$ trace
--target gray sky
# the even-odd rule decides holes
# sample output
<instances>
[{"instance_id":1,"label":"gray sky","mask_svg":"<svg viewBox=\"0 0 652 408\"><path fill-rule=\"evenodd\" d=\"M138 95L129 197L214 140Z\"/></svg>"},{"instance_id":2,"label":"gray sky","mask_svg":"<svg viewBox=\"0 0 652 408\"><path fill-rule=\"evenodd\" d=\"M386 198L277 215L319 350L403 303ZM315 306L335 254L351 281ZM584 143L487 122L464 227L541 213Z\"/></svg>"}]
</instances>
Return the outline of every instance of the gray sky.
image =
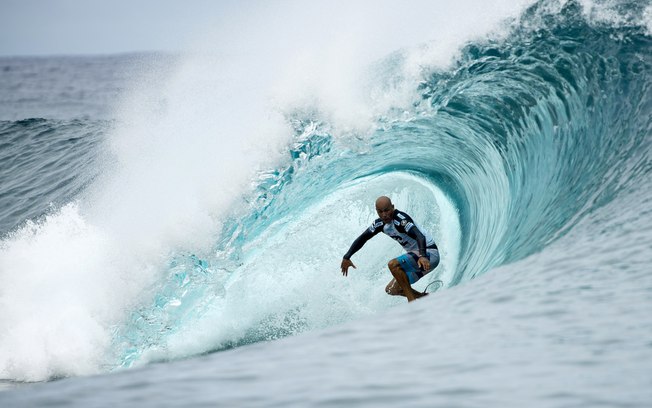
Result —
<instances>
[{"instance_id":1,"label":"gray sky","mask_svg":"<svg viewBox=\"0 0 652 408\"><path fill-rule=\"evenodd\" d=\"M186 43L209 27L220 24L224 15L235 8L246 9L250 2L231 0L194 0L190 1L172 0L0 0L0 55L104 54L135 51L164 50L173 51L183 49Z\"/></svg>"},{"instance_id":2,"label":"gray sky","mask_svg":"<svg viewBox=\"0 0 652 408\"><path fill-rule=\"evenodd\" d=\"M258 53L270 52L269 47L298 48L345 48L356 40L365 52L379 46L386 51L435 39L440 48L486 32L505 17L518 15L524 6L534 0L429 0L411 1L408 6L401 0L98 0L0 0L0 56L94 54L107 54L144 51L180 51L198 49L227 50L231 47L243 53L253 46Z\"/></svg>"}]
</instances>

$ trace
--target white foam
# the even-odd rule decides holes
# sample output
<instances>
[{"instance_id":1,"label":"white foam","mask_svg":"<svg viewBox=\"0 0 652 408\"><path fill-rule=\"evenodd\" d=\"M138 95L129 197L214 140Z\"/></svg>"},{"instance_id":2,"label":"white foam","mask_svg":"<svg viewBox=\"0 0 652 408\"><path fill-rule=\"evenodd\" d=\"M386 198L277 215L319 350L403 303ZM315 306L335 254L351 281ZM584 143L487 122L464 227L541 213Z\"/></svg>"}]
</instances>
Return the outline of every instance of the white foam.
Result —
<instances>
[{"instance_id":1,"label":"white foam","mask_svg":"<svg viewBox=\"0 0 652 408\"><path fill-rule=\"evenodd\" d=\"M638 7L633 4L623 4L626 2L615 0L603 0L599 1L593 0L580 0L583 10L584 15L589 22L601 24L607 23L611 26L618 27L637 25L647 27L649 33L652 6L650 5L644 8Z\"/></svg>"},{"instance_id":2,"label":"white foam","mask_svg":"<svg viewBox=\"0 0 652 408\"><path fill-rule=\"evenodd\" d=\"M110 341L106 326L118 317L128 298L134 293L118 257L111 253L111 239L85 221L74 204L69 204L37 225L32 222L3 242L0 251L0 270L2 274L2 285L0 291L0 328L0 377L22 380L41 380L54 376L95 373L102 361L104 349Z\"/></svg>"},{"instance_id":3,"label":"white foam","mask_svg":"<svg viewBox=\"0 0 652 408\"><path fill-rule=\"evenodd\" d=\"M478 38L490 31L495 37L508 30L508 25L500 25L508 18L516 18L530 1L505 1L485 2L468 0L446 4L445 10L441 3L429 1L410 2L409 6L392 2L328 2L317 7L290 7L282 12L301 28L290 40L281 42L290 52L285 52L284 57L288 62L274 90L274 98L283 110L292 109L314 110L320 112L324 119L334 126L336 134L363 133L371 129L379 116L385 115L390 108L407 109L416 98L415 85L434 69L444 69L450 65L460 47L470 40ZM395 68L386 71L386 65L379 70L374 63L398 50L403 50L404 54Z\"/></svg>"}]
</instances>

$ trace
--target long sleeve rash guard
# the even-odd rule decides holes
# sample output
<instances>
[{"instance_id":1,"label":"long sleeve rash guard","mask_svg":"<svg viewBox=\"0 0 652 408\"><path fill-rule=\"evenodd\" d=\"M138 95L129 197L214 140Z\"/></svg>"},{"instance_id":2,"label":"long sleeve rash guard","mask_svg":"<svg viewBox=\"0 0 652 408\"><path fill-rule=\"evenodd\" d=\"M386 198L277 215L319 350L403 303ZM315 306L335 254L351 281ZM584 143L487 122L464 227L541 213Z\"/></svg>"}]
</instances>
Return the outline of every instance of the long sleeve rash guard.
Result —
<instances>
[{"instance_id":1,"label":"long sleeve rash guard","mask_svg":"<svg viewBox=\"0 0 652 408\"><path fill-rule=\"evenodd\" d=\"M362 248L367 241L379 233L382 232L394 239L403 247L406 252L418 252L420 256L427 256L426 250L431 248L436 249L436 244L430 235L424 232L421 228L417 226L409 215L396 209L392 218L392 222L386 224L379 218L355 240L343 258L350 259L352 255Z\"/></svg>"}]
</instances>

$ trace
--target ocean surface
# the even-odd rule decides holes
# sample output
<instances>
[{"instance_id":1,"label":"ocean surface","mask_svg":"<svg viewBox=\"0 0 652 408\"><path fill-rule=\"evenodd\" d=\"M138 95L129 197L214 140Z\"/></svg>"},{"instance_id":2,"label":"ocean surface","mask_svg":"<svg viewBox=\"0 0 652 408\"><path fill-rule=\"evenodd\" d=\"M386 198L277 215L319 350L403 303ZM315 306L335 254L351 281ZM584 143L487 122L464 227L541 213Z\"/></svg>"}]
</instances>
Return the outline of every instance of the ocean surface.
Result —
<instances>
[{"instance_id":1,"label":"ocean surface","mask_svg":"<svg viewBox=\"0 0 652 408\"><path fill-rule=\"evenodd\" d=\"M650 407L652 395L652 7L648 1L539 1L486 11L482 5L455 15L454 6L434 5L441 22L457 20L458 32L442 22L433 38L419 23L405 29L417 36L399 44L371 34L361 54L340 39L290 44L287 31L271 32L284 13L261 14L270 27L229 40L229 46L210 53L205 43L186 53L89 56L0 57L0 407L203 406L627 407ZM385 194L435 237L443 258L438 268L414 285L419 291L438 279L442 288L413 303L383 293L391 276L385 264L402 251L392 240L379 235L353 257L356 268L343 278L338 265L353 240L375 219L374 200ZM423 18L430 10L411 10Z\"/></svg>"}]
</instances>

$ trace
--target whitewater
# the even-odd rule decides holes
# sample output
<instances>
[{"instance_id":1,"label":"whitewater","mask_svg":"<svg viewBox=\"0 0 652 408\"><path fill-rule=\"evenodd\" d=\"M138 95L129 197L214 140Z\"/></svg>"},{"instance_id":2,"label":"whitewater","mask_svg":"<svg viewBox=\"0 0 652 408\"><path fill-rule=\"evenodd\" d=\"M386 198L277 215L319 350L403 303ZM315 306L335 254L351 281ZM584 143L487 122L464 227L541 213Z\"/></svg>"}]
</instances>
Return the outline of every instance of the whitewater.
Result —
<instances>
[{"instance_id":1,"label":"whitewater","mask_svg":"<svg viewBox=\"0 0 652 408\"><path fill-rule=\"evenodd\" d=\"M469 0L454 5L437 2L392 3L254 5L232 12L229 23L208 29L185 53L102 56L2 57L0 64L0 406L437 406L646 407L652 400L652 160L652 5L635 1L501 1L490 5ZM383 293L390 276L386 262L402 253L396 242L378 235L352 258L357 267L343 278L338 265L352 241L375 219L374 200L384 194L434 236L441 253L441 265L414 286L420 290L439 279L444 287L413 303Z\"/></svg>"}]
</instances>

